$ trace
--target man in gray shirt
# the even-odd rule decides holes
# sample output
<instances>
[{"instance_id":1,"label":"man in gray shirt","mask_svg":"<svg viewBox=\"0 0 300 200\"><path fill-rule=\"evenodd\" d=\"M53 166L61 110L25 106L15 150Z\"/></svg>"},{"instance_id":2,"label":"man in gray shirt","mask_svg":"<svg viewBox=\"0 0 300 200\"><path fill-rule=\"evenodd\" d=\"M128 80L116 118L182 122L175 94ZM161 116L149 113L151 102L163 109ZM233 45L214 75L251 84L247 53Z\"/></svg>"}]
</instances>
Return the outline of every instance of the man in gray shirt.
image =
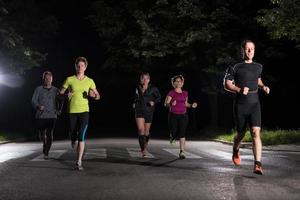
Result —
<instances>
[{"instance_id":1,"label":"man in gray shirt","mask_svg":"<svg viewBox=\"0 0 300 200\"><path fill-rule=\"evenodd\" d=\"M43 140L43 149L44 159L48 159L48 155L52 144L53 138L53 132L58 112L56 99L59 92L59 89L53 86L52 87L53 76L50 71L45 71L42 77L43 81L43 85L37 87L34 92L32 99L32 105L35 111L36 126L39 133L40 139Z\"/></svg>"}]
</instances>

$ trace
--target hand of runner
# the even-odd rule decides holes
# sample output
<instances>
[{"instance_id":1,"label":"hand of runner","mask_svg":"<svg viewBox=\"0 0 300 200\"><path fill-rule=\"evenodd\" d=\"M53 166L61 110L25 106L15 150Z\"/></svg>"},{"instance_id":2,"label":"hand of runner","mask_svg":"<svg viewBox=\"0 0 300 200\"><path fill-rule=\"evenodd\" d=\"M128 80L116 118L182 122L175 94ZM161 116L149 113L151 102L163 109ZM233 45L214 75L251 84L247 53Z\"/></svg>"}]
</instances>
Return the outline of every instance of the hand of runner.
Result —
<instances>
[{"instance_id":1,"label":"hand of runner","mask_svg":"<svg viewBox=\"0 0 300 200\"><path fill-rule=\"evenodd\" d=\"M96 98L96 94L93 90L89 90L89 96L93 98Z\"/></svg>"},{"instance_id":2,"label":"hand of runner","mask_svg":"<svg viewBox=\"0 0 300 200\"><path fill-rule=\"evenodd\" d=\"M243 90L242 94L245 95L247 95L249 91L249 88L248 87L244 87Z\"/></svg>"},{"instance_id":3,"label":"hand of runner","mask_svg":"<svg viewBox=\"0 0 300 200\"><path fill-rule=\"evenodd\" d=\"M190 106L193 108L197 108L197 103L195 102Z\"/></svg>"},{"instance_id":4,"label":"hand of runner","mask_svg":"<svg viewBox=\"0 0 300 200\"><path fill-rule=\"evenodd\" d=\"M38 108L38 110L43 111L45 107L41 105L39 105Z\"/></svg>"},{"instance_id":5,"label":"hand of runner","mask_svg":"<svg viewBox=\"0 0 300 200\"><path fill-rule=\"evenodd\" d=\"M67 93L68 99L71 99L73 94L72 92L69 92Z\"/></svg>"},{"instance_id":6,"label":"hand of runner","mask_svg":"<svg viewBox=\"0 0 300 200\"><path fill-rule=\"evenodd\" d=\"M176 100L175 100L171 102L171 106L175 106L176 104Z\"/></svg>"},{"instance_id":7,"label":"hand of runner","mask_svg":"<svg viewBox=\"0 0 300 200\"><path fill-rule=\"evenodd\" d=\"M152 106L154 106L155 103L153 101L149 101L149 105Z\"/></svg>"},{"instance_id":8,"label":"hand of runner","mask_svg":"<svg viewBox=\"0 0 300 200\"><path fill-rule=\"evenodd\" d=\"M264 87L262 88L265 93L268 94L270 93L270 88L266 86L262 86Z\"/></svg>"}]
</instances>

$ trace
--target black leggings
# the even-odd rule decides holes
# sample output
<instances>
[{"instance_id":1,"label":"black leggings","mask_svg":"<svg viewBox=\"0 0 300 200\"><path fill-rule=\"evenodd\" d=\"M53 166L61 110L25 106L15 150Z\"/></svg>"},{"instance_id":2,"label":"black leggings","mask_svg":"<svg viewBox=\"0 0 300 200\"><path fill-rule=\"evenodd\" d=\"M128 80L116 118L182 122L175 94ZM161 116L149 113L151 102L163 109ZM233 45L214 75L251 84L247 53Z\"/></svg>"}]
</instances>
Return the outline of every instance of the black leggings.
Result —
<instances>
[{"instance_id":1,"label":"black leggings","mask_svg":"<svg viewBox=\"0 0 300 200\"><path fill-rule=\"evenodd\" d=\"M87 112L83 112L85 113L70 113L70 137L73 142L77 141L76 140L80 141L84 141L86 136L86 133L88 125L89 117L89 113Z\"/></svg>"},{"instance_id":2,"label":"black leggings","mask_svg":"<svg viewBox=\"0 0 300 200\"><path fill-rule=\"evenodd\" d=\"M52 146L53 138L53 129L49 129L49 128L44 130L42 130L44 131L40 130L41 139L43 140L43 151L44 155L48 155L51 147Z\"/></svg>"},{"instance_id":3,"label":"black leggings","mask_svg":"<svg viewBox=\"0 0 300 200\"><path fill-rule=\"evenodd\" d=\"M188 115L186 114L175 114L170 112L168 116L168 124L170 132L173 138L185 138L187 125L188 125Z\"/></svg>"},{"instance_id":4,"label":"black leggings","mask_svg":"<svg viewBox=\"0 0 300 200\"><path fill-rule=\"evenodd\" d=\"M52 146L53 138L53 133L56 121L56 119L37 119L36 122L37 128L39 133L39 137L43 142L43 151L44 155L48 155L51 147Z\"/></svg>"}]
</instances>

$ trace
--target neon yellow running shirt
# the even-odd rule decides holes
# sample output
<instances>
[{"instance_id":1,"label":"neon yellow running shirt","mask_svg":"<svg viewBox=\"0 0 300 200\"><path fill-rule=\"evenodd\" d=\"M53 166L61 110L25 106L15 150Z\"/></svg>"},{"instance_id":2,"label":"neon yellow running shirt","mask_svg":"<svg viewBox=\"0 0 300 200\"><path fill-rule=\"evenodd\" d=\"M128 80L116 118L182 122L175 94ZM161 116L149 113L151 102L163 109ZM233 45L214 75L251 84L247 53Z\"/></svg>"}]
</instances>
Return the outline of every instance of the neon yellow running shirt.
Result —
<instances>
[{"instance_id":1,"label":"neon yellow running shirt","mask_svg":"<svg viewBox=\"0 0 300 200\"><path fill-rule=\"evenodd\" d=\"M88 98L89 90L91 89L95 89L96 87L95 83L94 83L93 79L90 78L86 76L81 80L77 79L75 75L72 76L68 77L67 78L62 87L66 89L68 89L73 93L70 99L69 98L68 111L70 113L76 113L89 112Z\"/></svg>"}]
</instances>

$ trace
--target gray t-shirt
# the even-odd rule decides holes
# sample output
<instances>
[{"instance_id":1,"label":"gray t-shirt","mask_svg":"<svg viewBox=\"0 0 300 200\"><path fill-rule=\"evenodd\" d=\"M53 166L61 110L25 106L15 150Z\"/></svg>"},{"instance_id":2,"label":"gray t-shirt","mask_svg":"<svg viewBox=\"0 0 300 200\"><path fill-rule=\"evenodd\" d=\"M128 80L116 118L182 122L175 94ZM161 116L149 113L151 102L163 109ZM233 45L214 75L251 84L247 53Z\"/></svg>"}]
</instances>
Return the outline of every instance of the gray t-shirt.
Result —
<instances>
[{"instance_id":1,"label":"gray t-shirt","mask_svg":"<svg viewBox=\"0 0 300 200\"><path fill-rule=\"evenodd\" d=\"M35 118L40 119L46 119L57 118L56 98L59 92L59 89L53 86L51 88L47 88L43 86L38 86L35 90L33 95L32 98L32 105L36 112L35 117ZM44 110L42 111L38 110L37 107L39 106L44 106Z\"/></svg>"}]
</instances>

